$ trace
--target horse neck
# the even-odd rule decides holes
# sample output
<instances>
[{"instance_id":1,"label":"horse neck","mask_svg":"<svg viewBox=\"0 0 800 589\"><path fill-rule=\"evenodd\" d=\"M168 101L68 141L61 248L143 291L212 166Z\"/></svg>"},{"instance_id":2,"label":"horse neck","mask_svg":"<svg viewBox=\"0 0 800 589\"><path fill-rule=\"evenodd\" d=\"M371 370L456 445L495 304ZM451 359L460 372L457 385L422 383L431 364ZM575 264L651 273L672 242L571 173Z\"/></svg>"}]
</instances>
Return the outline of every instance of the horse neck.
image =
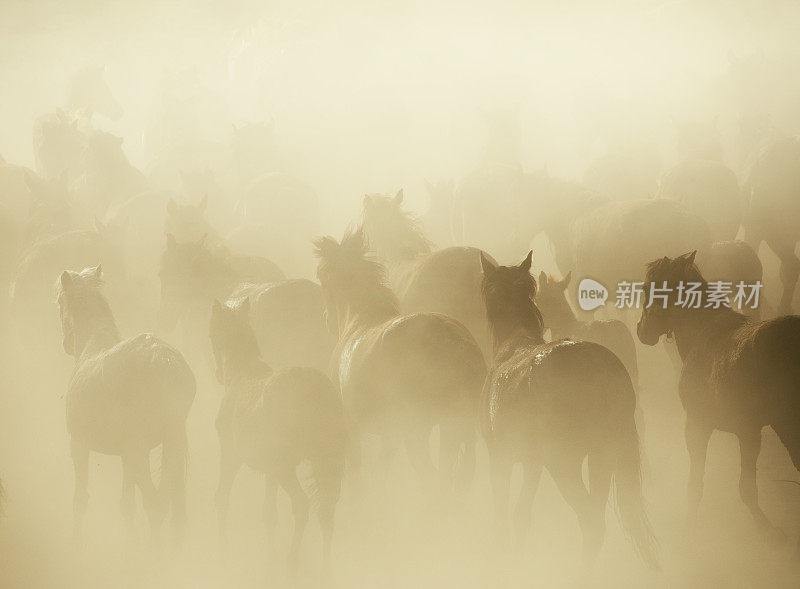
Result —
<instances>
[{"instance_id":1,"label":"horse neck","mask_svg":"<svg viewBox=\"0 0 800 589\"><path fill-rule=\"evenodd\" d=\"M500 315L495 317L490 320L490 327L493 339L495 354L498 354L501 350L506 349L515 342L525 341L527 343L544 343L544 340L541 329L531 325L531 321L532 317L526 313L515 311L509 307L505 307Z\"/></svg>"},{"instance_id":2,"label":"horse neck","mask_svg":"<svg viewBox=\"0 0 800 589\"><path fill-rule=\"evenodd\" d=\"M106 317L101 316L94 318L81 328L76 330L75 337L75 342L76 358L79 362L87 357L95 355L112 347L122 341L112 316Z\"/></svg>"},{"instance_id":3,"label":"horse neck","mask_svg":"<svg viewBox=\"0 0 800 589\"><path fill-rule=\"evenodd\" d=\"M742 325L742 321L737 321L733 315L729 317L724 316L735 312L725 309L676 309L672 329L680 356L684 359L698 349L721 339L728 338Z\"/></svg>"}]
</instances>

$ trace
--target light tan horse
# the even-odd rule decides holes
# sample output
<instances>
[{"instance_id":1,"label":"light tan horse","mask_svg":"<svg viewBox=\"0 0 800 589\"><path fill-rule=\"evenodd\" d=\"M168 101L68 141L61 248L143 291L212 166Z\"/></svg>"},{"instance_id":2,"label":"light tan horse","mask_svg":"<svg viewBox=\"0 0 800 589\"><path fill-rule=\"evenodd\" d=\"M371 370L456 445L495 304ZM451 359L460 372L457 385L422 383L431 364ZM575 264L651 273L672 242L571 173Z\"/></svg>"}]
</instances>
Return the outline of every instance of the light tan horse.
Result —
<instances>
[{"instance_id":1,"label":"light tan horse","mask_svg":"<svg viewBox=\"0 0 800 589\"><path fill-rule=\"evenodd\" d=\"M139 486L155 539L167 507L171 508L176 541L180 541L185 523L185 477L187 449L185 422L195 395L195 381L192 371L179 352L151 334L142 334L121 341L110 307L100 290L102 273L100 266L79 272L63 271L58 284L58 293L64 350L76 360L66 399L67 429L71 439L71 450L75 473L75 493L74 500L76 534L80 540L87 500L89 455L92 451L121 457L123 465L123 490L121 506L123 514L131 526L135 503L135 487ZM163 473L159 492L152 484L149 457L150 449L163 444Z\"/></svg>"},{"instance_id":2,"label":"light tan horse","mask_svg":"<svg viewBox=\"0 0 800 589\"><path fill-rule=\"evenodd\" d=\"M428 448L430 434L434 426L440 426L440 451L439 472L443 486L451 487L455 483L469 483L474 467L475 419L481 387L485 374L485 365L481 351L466 328L451 317L435 313L400 314L395 296L384 282L385 269L380 263L368 258L362 230L345 236L340 243L328 236L315 241L319 258L318 276L323 288L329 325L338 329L339 341L333 355L334 372L340 385L352 439L358 441L365 432L381 435L387 459L396 441L404 440L411 463L424 478L434 475ZM352 458L357 465L360 456L356 453Z\"/></svg>"}]
</instances>

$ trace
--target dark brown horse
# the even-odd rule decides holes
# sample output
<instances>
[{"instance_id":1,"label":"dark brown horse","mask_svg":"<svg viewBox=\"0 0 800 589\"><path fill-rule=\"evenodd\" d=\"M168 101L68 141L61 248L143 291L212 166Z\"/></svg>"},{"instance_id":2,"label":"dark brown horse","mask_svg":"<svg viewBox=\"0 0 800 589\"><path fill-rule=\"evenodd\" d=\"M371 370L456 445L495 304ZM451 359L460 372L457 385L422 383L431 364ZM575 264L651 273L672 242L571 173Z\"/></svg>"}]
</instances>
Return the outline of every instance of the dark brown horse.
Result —
<instances>
[{"instance_id":1,"label":"dark brown horse","mask_svg":"<svg viewBox=\"0 0 800 589\"><path fill-rule=\"evenodd\" d=\"M391 451L395 441L404 440L410 461L424 479L433 475L428 440L434 426L440 427L440 476L447 487L471 480L475 456L476 411L486 367L481 351L465 327L450 317L435 313L401 314L395 296L384 282L384 266L368 257L361 229L345 236L340 243L329 236L316 241L317 253L320 259L318 273L323 288L329 325L338 329L339 341L332 358L333 371L340 385L352 438L358 441L365 432L382 436L385 451ZM356 452L352 459L357 463L359 458Z\"/></svg>"},{"instance_id":2,"label":"dark brown horse","mask_svg":"<svg viewBox=\"0 0 800 589\"><path fill-rule=\"evenodd\" d=\"M770 425L785 445L796 468L800 467L800 316L785 316L758 323L750 323L745 316L727 308L686 308L676 304L674 291L680 282L706 283L694 262L696 251L676 258L663 257L648 264L646 276L647 284L666 285L674 290L666 304L655 304L644 308L638 326L638 335L643 344L655 345L662 335L673 334L683 363L679 386L679 394L687 416L685 435L690 458L689 499L689 525L694 523L702 493L708 440L714 430L733 433L738 437L741 455L740 496L752 514L760 530L771 539L781 539L782 533L771 524L759 506L756 479L756 465L761 445L761 429Z\"/></svg>"},{"instance_id":3,"label":"dark brown horse","mask_svg":"<svg viewBox=\"0 0 800 589\"><path fill-rule=\"evenodd\" d=\"M576 512L583 533L585 562L590 565L600 549L605 533L605 515L612 479L616 485L618 509L622 525L633 542L637 552L649 566L657 566L654 539L645 513L641 488L639 437L634 418L636 399L631 380L619 359L608 349L595 343L567 340L545 343L542 334L542 317L534 302L536 283L530 273L532 252L519 266L502 267L482 257L484 272L483 291L487 314L495 342L495 363L486 381L482 411L482 426L489 450L496 523L501 538L505 537L508 520L509 488L513 463L521 462L524 470L523 486L515 511L516 532L521 546L530 525L531 508L543 466L547 468L565 499ZM588 455L589 491L582 480L582 463Z\"/></svg>"},{"instance_id":4,"label":"dark brown horse","mask_svg":"<svg viewBox=\"0 0 800 589\"><path fill-rule=\"evenodd\" d=\"M294 534L289 556L290 566L295 567L309 509L309 498L298 480L296 468L303 461L310 461L313 472L313 498L317 503L322 530L324 568L328 571L335 510L339 497L344 470L347 438L341 402L336 388L324 374L311 368L291 367L274 372L261 359L255 334L250 324L250 306L248 297L224 306L215 300L211 311L210 336L215 358L217 379L226 387L216 422L221 448L220 480L216 498L221 536L225 536L230 491L239 468L244 464L266 474L268 526L274 528L276 521L276 492L279 484L290 497L295 520Z\"/></svg>"}]
</instances>

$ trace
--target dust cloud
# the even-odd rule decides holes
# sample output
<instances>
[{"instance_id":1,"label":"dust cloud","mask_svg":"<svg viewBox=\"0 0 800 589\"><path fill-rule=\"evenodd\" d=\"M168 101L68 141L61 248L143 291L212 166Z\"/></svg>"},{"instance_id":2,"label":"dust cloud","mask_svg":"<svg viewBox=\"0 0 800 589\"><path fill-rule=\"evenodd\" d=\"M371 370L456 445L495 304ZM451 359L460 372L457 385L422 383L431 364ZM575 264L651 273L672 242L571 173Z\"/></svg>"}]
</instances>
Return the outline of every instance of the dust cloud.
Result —
<instances>
[{"instance_id":1,"label":"dust cloud","mask_svg":"<svg viewBox=\"0 0 800 589\"><path fill-rule=\"evenodd\" d=\"M764 282L758 320L797 310L795 247L800 234L800 149L800 44L796 37L800 6L788 0L540 2L415 1L73 2L1 0L0 5L0 353L0 587L119 587L795 587L800 573L794 547L800 532L798 475L783 439L765 426L757 468L758 500L768 519L785 533L758 527L739 495L740 449L736 436L714 429L708 448L703 496L694 525L687 524L689 464L678 384L681 368L671 332L653 347L642 345L635 332L640 312L612 309L617 281L643 279L645 262L698 249L701 271L728 255L710 244L740 238L749 250L713 270L721 280ZM318 524L320 470L299 459L298 478L311 503L309 522L294 562L290 550L296 505L279 489L275 525L264 525L272 510L262 471L243 465L230 492L226 540L220 538L218 490L227 401L257 370L235 357L252 334L265 367L305 366L345 383L347 297L363 277L355 269L342 280L340 239L361 224L403 312L446 311L473 332L469 345L494 365L492 342L480 298L480 258L438 258L440 266L422 264L449 246L479 247L501 265L518 265L531 250L546 335L579 337L579 327L594 319L622 321L635 345L632 366L620 356L636 387L636 419L642 451L642 490L661 564L654 571L638 558L609 501L605 538L597 557L587 564L578 518L545 468L533 505L531 532L521 545L514 537L522 473L513 469L509 531L497 530L488 446L477 436L474 474L466 490L442 488L438 473L422 475L409 458L402 434L355 430L345 395L348 448L361 437L361 467L347 455L335 517L329 572L323 558L324 525ZM170 529L181 509L174 499L156 545L150 530L147 491L135 491L135 514L126 521L120 439L133 430L145 437L164 424L146 418L162 389L171 396L184 358L197 383L186 432L185 533L175 546ZM309 458L306 441L331 424L310 426L285 406L265 404L265 444L280 448L275 456ZM212 345L215 298L232 317L246 304L253 332ZM77 536L74 462L76 431L88 439L88 504ZM599 280L612 294L595 316L576 305L577 285L584 276ZM147 439L154 481L172 484L169 441ZM110 421L103 401L83 412L74 390L97 381L100 396L128 399ZM787 165L769 177L769 146L790 144ZM140 333L155 333L110 359L91 356ZM445 421L430 426L433 465L444 452ZM545 288L572 271L572 282L548 304ZM760 210L748 200L762 186L779 186ZM312 241L326 234L337 241L315 243L332 276L318 271ZM436 296L468 282L463 299ZM92 446L98 436L109 442L109 452ZM165 421L181 413L170 404Z\"/></svg>"}]
</instances>

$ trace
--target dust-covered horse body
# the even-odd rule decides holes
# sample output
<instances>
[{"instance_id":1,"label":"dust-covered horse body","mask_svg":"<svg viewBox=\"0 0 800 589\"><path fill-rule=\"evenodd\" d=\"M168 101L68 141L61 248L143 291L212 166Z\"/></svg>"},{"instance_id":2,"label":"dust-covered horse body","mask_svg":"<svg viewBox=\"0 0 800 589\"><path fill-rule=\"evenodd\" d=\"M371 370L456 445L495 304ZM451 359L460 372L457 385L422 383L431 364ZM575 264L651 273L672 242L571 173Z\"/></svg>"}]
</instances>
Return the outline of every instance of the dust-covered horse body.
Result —
<instances>
[{"instance_id":1,"label":"dust-covered horse body","mask_svg":"<svg viewBox=\"0 0 800 589\"><path fill-rule=\"evenodd\" d=\"M401 314L394 296L383 280L384 266L367 258L361 230L346 236L340 244L330 237L316 241L320 263L318 273L326 299L327 318L338 327L339 341L332 357L332 366L340 385L351 434L356 442L365 432L381 435L385 451L404 440L412 466L426 479L433 474L428 447L429 437L434 426L440 426L440 474L446 486L470 480L474 463L475 414L486 369L481 351L465 327L450 317L434 313ZM358 452L353 454L354 462L359 460Z\"/></svg>"},{"instance_id":2,"label":"dust-covered horse body","mask_svg":"<svg viewBox=\"0 0 800 589\"><path fill-rule=\"evenodd\" d=\"M140 490L155 534L167 507L171 508L178 540L181 536L185 522L185 476L187 449L185 422L195 395L195 381L192 371L179 352L151 334L143 334L121 341L108 304L100 292L101 270L97 267L80 273L65 271L59 281L59 300L64 350L77 360L66 398L67 429L71 439L71 448L75 471L75 492L76 530L79 534L88 498L88 467L90 451L120 456L123 464L123 495L121 505L125 518L132 519L136 485ZM153 485L150 472L149 451L159 445L163 445L163 469L161 489L166 494L163 498Z\"/></svg>"},{"instance_id":3,"label":"dust-covered horse body","mask_svg":"<svg viewBox=\"0 0 800 589\"><path fill-rule=\"evenodd\" d=\"M489 451L496 524L501 541L506 535L512 465L522 462L524 475L523 486L515 511L515 525L519 544L523 542L529 529L532 505L543 466L547 468L565 499L576 512L584 536L584 557L589 565L599 550L605 534L605 515L612 479L616 485L618 508L622 524L639 554L648 565L656 566L657 560L641 494L639 438L634 419L636 400L631 380L619 359L608 349L595 343L567 340L545 343L542 336L542 318L533 301L536 285L530 273L531 255L518 266L499 267L484 258L484 299L496 349L495 363L486 382L481 412L483 432ZM583 484L582 463L588 457L589 489Z\"/></svg>"}]
</instances>

